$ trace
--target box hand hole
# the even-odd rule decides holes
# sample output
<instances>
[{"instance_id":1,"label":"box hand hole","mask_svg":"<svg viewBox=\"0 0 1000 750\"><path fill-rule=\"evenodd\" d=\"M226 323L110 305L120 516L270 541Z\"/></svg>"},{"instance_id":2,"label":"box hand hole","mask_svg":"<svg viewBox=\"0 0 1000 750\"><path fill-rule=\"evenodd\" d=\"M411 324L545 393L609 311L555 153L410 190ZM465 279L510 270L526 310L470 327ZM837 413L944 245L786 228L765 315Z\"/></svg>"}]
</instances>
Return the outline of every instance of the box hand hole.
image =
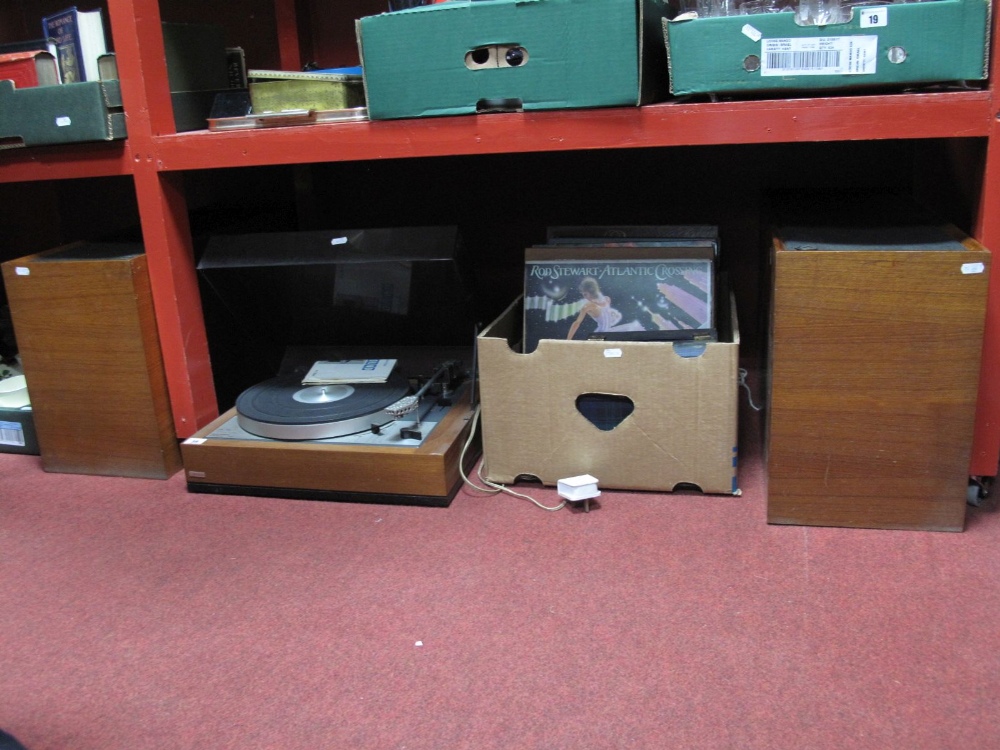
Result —
<instances>
[{"instance_id":1,"label":"box hand hole","mask_svg":"<svg viewBox=\"0 0 1000 750\"><path fill-rule=\"evenodd\" d=\"M468 69L473 70L477 70L487 68L493 68L497 67L496 57L497 53L497 46L486 46L476 48L467 52L465 56L465 64Z\"/></svg>"},{"instance_id":2,"label":"box hand hole","mask_svg":"<svg viewBox=\"0 0 1000 750\"><path fill-rule=\"evenodd\" d=\"M523 111L523 101L519 98L492 98L488 99L482 99L477 102L476 109L477 113L506 112L519 112Z\"/></svg>"},{"instance_id":3,"label":"box hand hole","mask_svg":"<svg viewBox=\"0 0 1000 750\"><path fill-rule=\"evenodd\" d=\"M479 70L491 68L508 68L521 67L526 64L529 58L527 50L518 45L506 44L504 45L490 45L478 47L466 52L464 60L465 66L470 70Z\"/></svg>"},{"instance_id":4,"label":"box hand hole","mask_svg":"<svg viewBox=\"0 0 1000 750\"><path fill-rule=\"evenodd\" d=\"M609 431L613 430L632 414L635 407L633 401L626 396L614 394L598 393L584 393L577 396L575 403L577 409L589 422L602 431Z\"/></svg>"},{"instance_id":5,"label":"box hand hole","mask_svg":"<svg viewBox=\"0 0 1000 750\"><path fill-rule=\"evenodd\" d=\"M520 67L524 65L528 62L528 52L522 46L499 46L497 55L498 67Z\"/></svg>"}]
</instances>

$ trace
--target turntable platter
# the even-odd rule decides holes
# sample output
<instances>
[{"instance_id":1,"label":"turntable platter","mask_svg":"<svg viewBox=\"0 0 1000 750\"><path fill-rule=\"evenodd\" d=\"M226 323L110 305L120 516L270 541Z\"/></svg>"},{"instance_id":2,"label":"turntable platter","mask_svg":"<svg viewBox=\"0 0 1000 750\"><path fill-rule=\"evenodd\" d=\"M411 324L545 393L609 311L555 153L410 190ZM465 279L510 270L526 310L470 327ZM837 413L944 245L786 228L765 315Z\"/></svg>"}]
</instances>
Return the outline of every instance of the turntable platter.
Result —
<instances>
[{"instance_id":1,"label":"turntable platter","mask_svg":"<svg viewBox=\"0 0 1000 750\"><path fill-rule=\"evenodd\" d=\"M302 386L301 377L280 376L248 388L235 400L239 426L254 435L282 440L312 440L340 437L369 429L372 424L392 421L390 416L378 413L410 393L409 379L398 372L393 372L385 383L369 383Z\"/></svg>"}]
</instances>

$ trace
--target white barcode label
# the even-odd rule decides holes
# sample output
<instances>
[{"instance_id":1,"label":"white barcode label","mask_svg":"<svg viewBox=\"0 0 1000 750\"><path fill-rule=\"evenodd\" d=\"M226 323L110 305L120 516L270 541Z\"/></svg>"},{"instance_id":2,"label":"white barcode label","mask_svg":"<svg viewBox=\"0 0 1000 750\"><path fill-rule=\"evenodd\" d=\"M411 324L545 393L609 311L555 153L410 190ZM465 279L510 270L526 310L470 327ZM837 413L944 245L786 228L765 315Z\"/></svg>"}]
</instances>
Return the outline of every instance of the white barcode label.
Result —
<instances>
[{"instance_id":1,"label":"white barcode label","mask_svg":"<svg viewBox=\"0 0 1000 750\"><path fill-rule=\"evenodd\" d=\"M878 37L873 35L864 36L762 39L761 76L814 75L872 74L876 72Z\"/></svg>"},{"instance_id":2,"label":"white barcode label","mask_svg":"<svg viewBox=\"0 0 1000 750\"><path fill-rule=\"evenodd\" d=\"M20 424L15 422L2 421L0 424L0 444L5 445L24 447L25 443L24 433Z\"/></svg>"}]
</instances>

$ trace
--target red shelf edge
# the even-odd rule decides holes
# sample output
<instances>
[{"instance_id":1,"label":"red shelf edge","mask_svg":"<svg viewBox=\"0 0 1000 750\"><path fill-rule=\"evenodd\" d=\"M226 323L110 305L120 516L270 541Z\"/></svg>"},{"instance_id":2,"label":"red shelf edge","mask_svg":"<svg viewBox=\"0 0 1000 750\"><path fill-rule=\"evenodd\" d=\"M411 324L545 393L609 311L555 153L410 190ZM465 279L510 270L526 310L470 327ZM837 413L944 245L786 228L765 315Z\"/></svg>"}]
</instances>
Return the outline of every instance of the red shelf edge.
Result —
<instances>
[{"instance_id":1,"label":"red shelf edge","mask_svg":"<svg viewBox=\"0 0 1000 750\"><path fill-rule=\"evenodd\" d=\"M293 163L593 149L925 138L988 137L994 115L989 91L955 92L709 103L664 103L635 108L570 110L479 116L463 116L216 132L202 131L154 136L145 144L145 160L155 161L157 171L259 166ZM0 152L0 182L10 182L132 174L133 165L127 141L108 144L75 144Z\"/></svg>"},{"instance_id":2,"label":"red shelf edge","mask_svg":"<svg viewBox=\"0 0 1000 750\"><path fill-rule=\"evenodd\" d=\"M131 175L132 171L132 161L127 142L121 140L105 143L83 143L60 146L43 146L0 151L0 183L30 182L34 181Z\"/></svg>"},{"instance_id":3,"label":"red shelf edge","mask_svg":"<svg viewBox=\"0 0 1000 750\"><path fill-rule=\"evenodd\" d=\"M153 137L158 170L166 171L335 161L594 149L896 139L986 137L991 133L992 105L989 91L972 91L711 103L670 103L647 105L642 107L461 116L211 132L205 131Z\"/></svg>"}]
</instances>

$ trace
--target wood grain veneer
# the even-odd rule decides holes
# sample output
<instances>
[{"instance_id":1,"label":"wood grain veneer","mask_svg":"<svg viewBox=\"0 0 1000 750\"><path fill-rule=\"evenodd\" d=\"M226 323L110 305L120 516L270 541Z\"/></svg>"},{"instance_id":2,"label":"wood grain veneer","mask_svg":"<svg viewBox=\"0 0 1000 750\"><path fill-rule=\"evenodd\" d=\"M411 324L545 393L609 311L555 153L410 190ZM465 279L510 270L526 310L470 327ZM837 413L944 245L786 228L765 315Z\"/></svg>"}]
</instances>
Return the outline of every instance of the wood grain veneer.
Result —
<instances>
[{"instance_id":1,"label":"wood grain veneer","mask_svg":"<svg viewBox=\"0 0 1000 750\"><path fill-rule=\"evenodd\" d=\"M769 366L770 399L767 434L768 495L767 516L769 523L958 531L963 528L980 363L990 253L972 239L960 237L964 250L792 250L777 238L773 248L773 286ZM974 273L967 264L983 264L984 272Z\"/></svg>"},{"instance_id":2,"label":"wood grain veneer","mask_svg":"<svg viewBox=\"0 0 1000 750\"><path fill-rule=\"evenodd\" d=\"M43 466L46 471L156 478L166 478L179 470L181 463L168 397L146 264L141 245L77 243L3 263L3 276L32 404Z\"/></svg>"},{"instance_id":3,"label":"wood grain veneer","mask_svg":"<svg viewBox=\"0 0 1000 750\"><path fill-rule=\"evenodd\" d=\"M394 498L406 498L407 504L447 505L461 480L460 465L468 471L480 452L478 439L473 440L467 452L462 452L472 427L473 411L466 397L455 404L419 446L411 447L335 444L311 441L216 439L210 437L214 431L237 415L233 408L181 444L187 481L200 491L282 495L282 489L324 497L352 496L357 501L369 494L372 502L395 502Z\"/></svg>"}]
</instances>

